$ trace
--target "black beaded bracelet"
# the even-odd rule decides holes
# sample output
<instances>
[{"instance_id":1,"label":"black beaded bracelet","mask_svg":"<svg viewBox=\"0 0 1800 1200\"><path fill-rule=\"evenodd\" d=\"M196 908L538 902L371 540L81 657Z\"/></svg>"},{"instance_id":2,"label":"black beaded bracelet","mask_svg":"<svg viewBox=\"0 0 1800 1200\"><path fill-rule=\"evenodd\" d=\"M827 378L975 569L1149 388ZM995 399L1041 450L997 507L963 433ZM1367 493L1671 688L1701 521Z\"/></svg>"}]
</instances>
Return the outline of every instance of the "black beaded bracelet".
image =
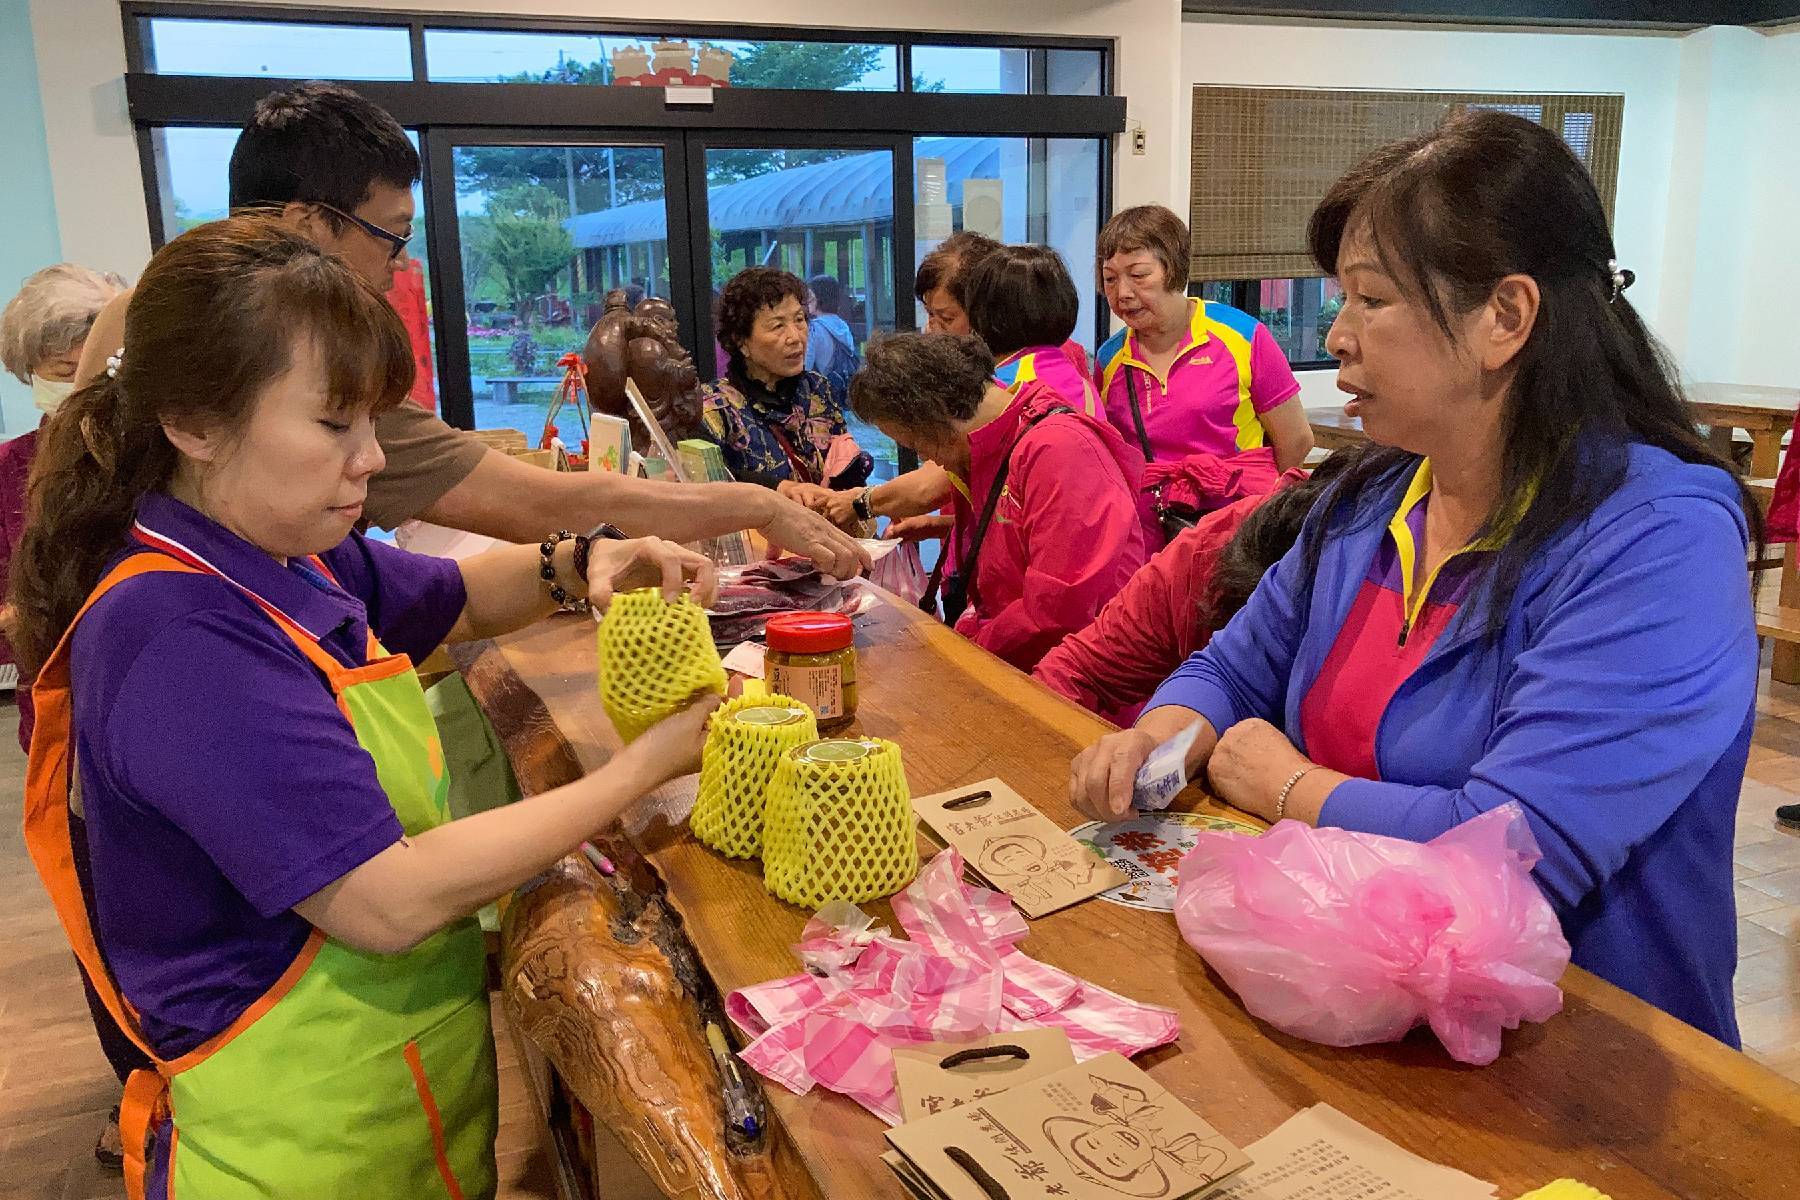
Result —
<instances>
[{"instance_id":1,"label":"black beaded bracelet","mask_svg":"<svg viewBox=\"0 0 1800 1200\"><path fill-rule=\"evenodd\" d=\"M559 530L547 537L540 545L540 577L547 585L550 596L562 611L573 612L584 612L589 610L589 603L585 598L575 597L558 582L554 559L557 546L564 541L575 541L575 557L578 564L585 562L588 538L576 535L567 530ZM584 571L577 570L579 574L585 575Z\"/></svg>"}]
</instances>

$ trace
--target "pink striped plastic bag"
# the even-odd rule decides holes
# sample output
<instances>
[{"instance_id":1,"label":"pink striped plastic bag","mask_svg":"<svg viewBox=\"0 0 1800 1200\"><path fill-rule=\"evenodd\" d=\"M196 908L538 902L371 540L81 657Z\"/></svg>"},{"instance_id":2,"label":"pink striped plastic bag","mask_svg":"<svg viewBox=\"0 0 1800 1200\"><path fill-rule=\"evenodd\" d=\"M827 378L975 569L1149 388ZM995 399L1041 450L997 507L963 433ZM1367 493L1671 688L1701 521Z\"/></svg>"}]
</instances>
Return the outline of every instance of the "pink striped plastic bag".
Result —
<instances>
[{"instance_id":1,"label":"pink striped plastic bag","mask_svg":"<svg viewBox=\"0 0 1800 1200\"><path fill-rule=\"evenodd\" d=\"M741 1057L763 1075L802 1095L816 1085L848 1095L891 1124L900 1122L891 1055L892 1047L1016 1029L1054 1027L1068 1031L1078 1061L1112 1050L1131 1055L1174 1040L1180 1029L1169 1009L1134 1002L1024 955L1015 946L1029 928L1005 895L962 883L962 858L948 849L929 862L914 883L892 901L896 919L912 940L898 939L850 905L832 907L809 923L795 952L810 971L730 993L726 1013L752 1040Z\"/></svg>"}]
</instances>

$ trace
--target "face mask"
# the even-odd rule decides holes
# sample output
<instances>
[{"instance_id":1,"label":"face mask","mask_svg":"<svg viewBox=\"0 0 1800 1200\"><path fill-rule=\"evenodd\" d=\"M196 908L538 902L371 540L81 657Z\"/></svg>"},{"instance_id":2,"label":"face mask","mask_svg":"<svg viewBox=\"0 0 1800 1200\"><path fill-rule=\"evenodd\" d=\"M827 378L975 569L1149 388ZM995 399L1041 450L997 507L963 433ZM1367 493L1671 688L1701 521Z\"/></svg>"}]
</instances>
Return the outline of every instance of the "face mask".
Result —
<instances>
[{"instance_id":1,"label":"face mask","mask_svg":"<svg viewBox=\"0 0 1800 1200\"><path fill-rule=\"evenodd\" d=\"M53 381L34 374L31 378L34 405L47 415L54 413L63 400L74 390L73 381Z\"/></svg>"}]
</instances>

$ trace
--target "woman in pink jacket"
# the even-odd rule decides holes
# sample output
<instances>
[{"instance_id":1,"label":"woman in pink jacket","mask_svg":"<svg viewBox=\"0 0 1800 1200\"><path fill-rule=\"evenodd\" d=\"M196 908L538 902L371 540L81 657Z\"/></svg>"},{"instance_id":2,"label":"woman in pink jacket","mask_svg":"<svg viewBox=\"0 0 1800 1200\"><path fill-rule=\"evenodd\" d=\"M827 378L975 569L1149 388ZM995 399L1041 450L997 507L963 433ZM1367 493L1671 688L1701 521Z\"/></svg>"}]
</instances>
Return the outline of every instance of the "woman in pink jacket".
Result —
<instances>
[{"instance_id":1,"label":"woman in pink jacket","mask_svg":"<svg viewBox=\"0 0 1800 1200\"><path fill-rule=\"evenodd\" d=\"M1110 425L1077 411L1061 396L1035 381L1011 392L993 379L993 355L979 338L946 334L898 335L872 345L850 391L856 413L896 440L969 482L967 494L956 492L956 573L941 582L945 619L968 638L1026 672L1065 636L1086 626L1148 557L1137 498L1142 459Z\"/></svg>"}]
</instances>

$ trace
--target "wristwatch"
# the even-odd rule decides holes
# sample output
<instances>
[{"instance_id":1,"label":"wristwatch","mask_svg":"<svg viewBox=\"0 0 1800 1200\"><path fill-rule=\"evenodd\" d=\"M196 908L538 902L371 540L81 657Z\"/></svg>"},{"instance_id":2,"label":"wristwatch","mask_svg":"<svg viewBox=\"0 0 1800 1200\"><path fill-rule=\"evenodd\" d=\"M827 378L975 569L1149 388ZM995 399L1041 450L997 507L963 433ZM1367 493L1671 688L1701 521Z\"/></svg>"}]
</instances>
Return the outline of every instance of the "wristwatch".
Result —
<instances>
[{"instance_id":1,"label":"wristwatch","mask_svg":"<svg viewBox=\"0 0 1800 1200\"><path fill-rule=\"evenodd\" d=\"M864 488L852 504L853 511L856 517L865 521L871 520L875 517L872 510L871 497L873 486Z\"/></svg>"},{"instance_id":2,"label":"wristwatch","mask_svg":"<svg viewBox=\"0 0 1800 1200\"><path fill-rule=\"evenodd\" d=\"M574 558L574 567L577 577L585 581L587 577L590 544L596 540L628 540L627 534L611 523L602 523L577 540Z\"/></svg>"}]
</instances>

